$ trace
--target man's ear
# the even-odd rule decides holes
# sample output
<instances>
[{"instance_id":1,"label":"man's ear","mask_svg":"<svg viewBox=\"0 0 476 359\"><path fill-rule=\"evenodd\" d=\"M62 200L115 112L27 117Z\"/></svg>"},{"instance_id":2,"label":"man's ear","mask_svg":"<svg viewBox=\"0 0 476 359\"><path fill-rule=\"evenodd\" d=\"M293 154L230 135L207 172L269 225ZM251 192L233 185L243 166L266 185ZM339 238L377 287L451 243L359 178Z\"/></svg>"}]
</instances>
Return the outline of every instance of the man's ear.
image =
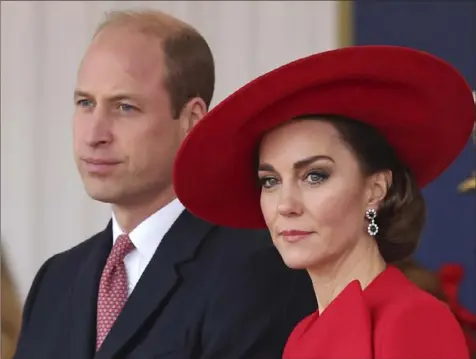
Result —
<instances>
[{"instance_id":1,"label":"man's ear","mask_svg":"<svg viewBox=\"0 0 476 359\"><path fill-rule=\"evenodd\" d=\"M392 171L382 171L376 173L372 175L368 178L368 193L367 204L368 208L372 208L377 209L382 201L386 197L388 190L392 184Z\"/></svg>"},{"instance_id":2,"label":"man's ear","mask_svg":"<svg viewBox=\"0 0 476 359\"><path fill-rule=\"evenodd\" d=\"M195 125L204 117L207 112L207 107L203 99L197 97L188 101L182 110L179 118L182 136L184 139Z\"/></svg>"}]
</instances>

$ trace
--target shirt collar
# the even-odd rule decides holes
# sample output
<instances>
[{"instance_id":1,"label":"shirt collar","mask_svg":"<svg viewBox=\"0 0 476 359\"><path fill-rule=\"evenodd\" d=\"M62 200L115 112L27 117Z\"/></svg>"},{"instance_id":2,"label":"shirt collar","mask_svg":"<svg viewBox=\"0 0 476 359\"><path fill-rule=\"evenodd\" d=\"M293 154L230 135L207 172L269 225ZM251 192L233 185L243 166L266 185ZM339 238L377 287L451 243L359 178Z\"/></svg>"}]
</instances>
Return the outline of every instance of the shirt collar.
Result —
<instances>
[{"instance_id":1,"label":"shirt collar","mask_svg":"<svg viewBox=\"0 0 476 359\"><path fill-rule=\"evenodd\" d=\"M177 199L174 200L147 218L136 227L133 231L128 234L137 251L143 256L150 259L154 254L162 239L183 211L185 209L181 202ZM119 235L124 234L124 232L120 227L113 212L112 217L113 242L114 244Z\"/></svg>"}]
</instances>

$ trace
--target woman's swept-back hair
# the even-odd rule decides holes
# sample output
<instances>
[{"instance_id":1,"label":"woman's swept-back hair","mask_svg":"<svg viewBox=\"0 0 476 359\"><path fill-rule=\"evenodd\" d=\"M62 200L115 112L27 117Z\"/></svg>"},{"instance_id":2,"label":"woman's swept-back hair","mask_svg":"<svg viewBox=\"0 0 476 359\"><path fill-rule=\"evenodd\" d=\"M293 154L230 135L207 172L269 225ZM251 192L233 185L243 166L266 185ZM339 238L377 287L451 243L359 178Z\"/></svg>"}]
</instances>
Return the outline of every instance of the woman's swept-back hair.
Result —
<instances>
[{"instance_id":1,"label":"woman's swept-back hair","mask_svg":"<svg viewBox=\"0 0 476 359\"><path fill-rule=\"evenodd\" d=\"M422 194L410 170L401 162L396 153L383 136L374 128L361 122L341 116L329 115L313 116L313 118L331 123L338 131L344 143L347 144L358 160L363 175L367 176L382 171L388 170L392 172L392 183L382 203L378 209L378 216L376 220L379 230L375 237L381 254L387 262L393 262L403 260L413 254L418 246L421 235L426 219L426 205Z\"/></svg>"}]
</instances>

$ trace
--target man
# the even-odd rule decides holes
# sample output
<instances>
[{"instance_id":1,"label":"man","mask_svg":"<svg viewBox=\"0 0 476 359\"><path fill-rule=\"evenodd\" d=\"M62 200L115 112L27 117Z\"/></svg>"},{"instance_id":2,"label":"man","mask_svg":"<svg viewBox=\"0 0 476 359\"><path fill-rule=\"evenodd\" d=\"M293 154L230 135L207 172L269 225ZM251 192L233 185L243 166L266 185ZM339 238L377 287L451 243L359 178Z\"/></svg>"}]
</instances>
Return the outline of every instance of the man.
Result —
<instances>
[{"instance_id":1,"label":"man","mask_svg":"<svg viewBox=\"0 0 476 359\"><path fill-rule=\"evenodd\" d=\"M172 184L172 166L175 155L184 137L207 112L214 91L214 64L210 49L198 32L183 22L158 12L113 12L96 34L80 66L75 94L74 143L76 162L87 192L92 198L112 205L113 217L105 230L66 252L53 256L39 270L26 301L21 334L16 359L68 359L105 358L138 359L154 358L199 359L279 359L288 335L296 323L316 308L316 302L310 281L305 273L286 268L271 243L267 233L224 228L200 220L187 211L175 197Z\"/></svg>"}]
</instances>

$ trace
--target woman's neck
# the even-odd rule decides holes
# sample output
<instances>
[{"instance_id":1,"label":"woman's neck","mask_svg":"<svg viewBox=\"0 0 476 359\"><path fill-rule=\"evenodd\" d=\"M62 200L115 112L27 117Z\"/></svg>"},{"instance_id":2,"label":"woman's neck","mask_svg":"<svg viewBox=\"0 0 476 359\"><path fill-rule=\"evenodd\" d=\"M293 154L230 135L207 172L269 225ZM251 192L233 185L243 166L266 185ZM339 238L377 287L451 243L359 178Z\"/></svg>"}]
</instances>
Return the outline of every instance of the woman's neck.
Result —
<instances>
[{"instance_id":1,"label":"woman's neck","mask_svg":"<svg viewBox=\"0 0 476 359\"><path fill-rule=\"evenodd\" d=\"M337 260L324 266L320 266L315 268L308 268L308 272L311 278L318 303L319 313L322 313L327 307L345 288L349 283L355 280L359 281L363 290L366 287L381 273L385 270L386 264L379 251L376 243L373 239L372 242L360 247L357 246Z\"/></svg>"}]
</instances>

